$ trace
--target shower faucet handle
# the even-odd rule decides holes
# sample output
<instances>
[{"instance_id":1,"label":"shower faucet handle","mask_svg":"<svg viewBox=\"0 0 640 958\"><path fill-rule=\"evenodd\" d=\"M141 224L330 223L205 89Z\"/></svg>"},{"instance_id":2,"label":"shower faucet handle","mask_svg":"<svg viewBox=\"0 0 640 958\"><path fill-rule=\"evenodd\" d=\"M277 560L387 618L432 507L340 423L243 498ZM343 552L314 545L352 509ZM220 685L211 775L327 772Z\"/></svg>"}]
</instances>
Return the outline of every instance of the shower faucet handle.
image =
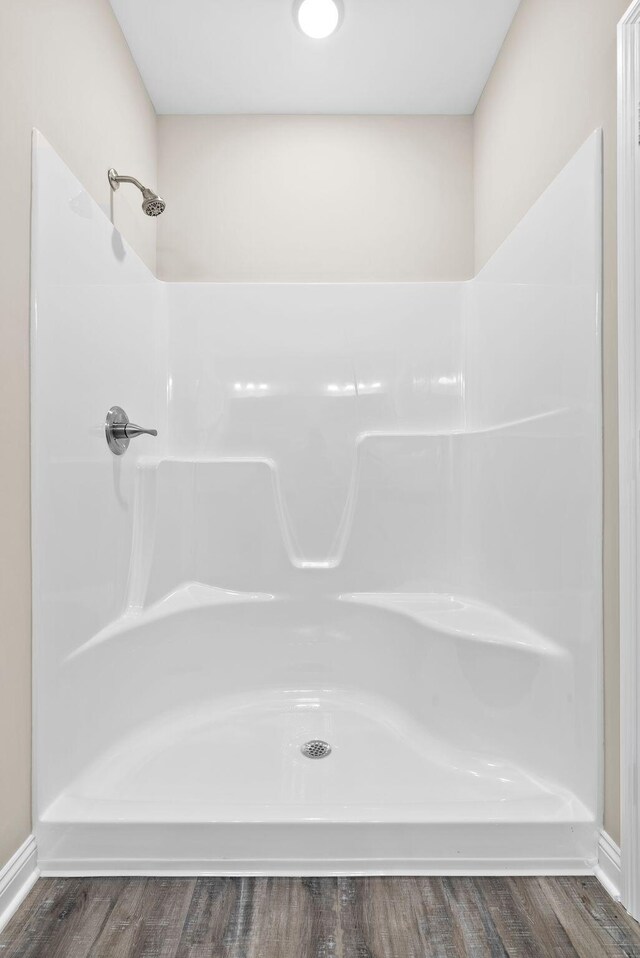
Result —
<instances>
[{"instance_id":1,"label":"shower faucet handle","mask_svg":"<svg viewBox=\"0 0 640 958\"><path fill-rule=\"evenodd\" d=\"M126 438L131 439L141 435L148 435L157 437L158 433L156 429L148 429L129 422L123 426L123 431Z\"/></svg>"},{"instance_id":2,"label":"shower faucet handle","mask_svg":"<svg viewBox=\"0 0 640 958\"><path fill-rule=\"evenodd\" d=\"M141 435L158 436L157 429L150 429L139 426L130 422L129 418L125 411L119 406L113 406L108 411L105 424L105 431L108 448L117 456L123 455L127 450L131 439Z\"/></svg>"}]
</instances>

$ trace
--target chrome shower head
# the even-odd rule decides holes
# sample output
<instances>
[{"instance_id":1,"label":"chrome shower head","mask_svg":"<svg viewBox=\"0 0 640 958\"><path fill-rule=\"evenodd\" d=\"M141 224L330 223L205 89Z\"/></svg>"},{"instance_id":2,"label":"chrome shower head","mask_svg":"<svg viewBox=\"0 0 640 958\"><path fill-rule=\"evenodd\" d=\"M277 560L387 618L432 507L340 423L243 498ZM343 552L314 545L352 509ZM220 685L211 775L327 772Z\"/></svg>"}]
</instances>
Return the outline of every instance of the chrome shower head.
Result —
<instances>
[{"instance_id":1,"label":"chrome shower head","mask_svg":"<svg viewBox=\"0 0 640 958\"><path fill-rule=\"evenodd\" d=\"M143 196L142 209L145 214L152 217L158 216L165 210L166 206L165 201L151 190L147 188L143 190Z\"/></svg>"},{"instance_id":2,"label":"chrome shower head","mask_svg":"<svg viewBox=\"0 0 640 958\"><path fill-rule=\"evenodd\" d=\"M142 208L145 215L153 217L158 216L166 209L166 202L149 188L143 186L136 178L118 174L114 168L108 169L108 177L112 190L117 190L122 182L133 183L141 192L143 197Z\"/></svg>"}]
</instances>

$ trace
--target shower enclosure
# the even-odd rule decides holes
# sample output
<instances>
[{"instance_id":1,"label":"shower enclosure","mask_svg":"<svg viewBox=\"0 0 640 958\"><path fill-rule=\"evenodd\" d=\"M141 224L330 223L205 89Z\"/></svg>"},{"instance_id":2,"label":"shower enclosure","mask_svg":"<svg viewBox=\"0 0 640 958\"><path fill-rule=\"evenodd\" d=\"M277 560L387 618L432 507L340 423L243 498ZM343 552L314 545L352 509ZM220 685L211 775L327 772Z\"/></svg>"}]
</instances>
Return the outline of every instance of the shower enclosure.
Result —
<instances>
[{"instance_id":1,"label":"shower enclosure","mask_svg":"<svg viewBox=\"0 0 640 958\"><path fill-rule=\"evenodd\" d=\"M33 516L35 671L35 812L41 869L48 874L114 873L285 874L589 871L600 817L601 711L600 134L594 134L475 279L455 284L162 284L146 269L40 135L34 145L33 310ZM114 404L159 435L136 438L124 456L114 457L105 440L104 417Z\"/></svg>"}]
</instances>

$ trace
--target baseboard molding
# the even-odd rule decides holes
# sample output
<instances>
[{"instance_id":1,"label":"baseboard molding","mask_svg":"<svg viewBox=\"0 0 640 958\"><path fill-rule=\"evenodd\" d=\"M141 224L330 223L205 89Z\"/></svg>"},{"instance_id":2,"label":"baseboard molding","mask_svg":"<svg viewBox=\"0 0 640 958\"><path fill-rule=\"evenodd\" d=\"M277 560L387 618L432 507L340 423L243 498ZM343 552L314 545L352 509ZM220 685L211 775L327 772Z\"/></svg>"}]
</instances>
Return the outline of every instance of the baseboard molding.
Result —
<instances>
[{"instance_id":1,"label":"baseboard molding","mask_svg":"<svg viewBox=\"0 0 640 958\"><path fill-rule=\"evenodd\" d=\"M11 858L0 872L0 930L4 928L33 886L39 875L37 863L37 852L35 836L30 835Z\"/></svg>"},{"instance_id":2,"label":"baseboard molding","mask_svg":"<svg viewBox=\"0 0 640 958\"><path fill-rule=\"evenodd\" d=\"M621 898L621 856L620 849L605 831L601 830L598 837L597 862L594 873L607 892L618 902Z\"/></svg>"}]
</instances>

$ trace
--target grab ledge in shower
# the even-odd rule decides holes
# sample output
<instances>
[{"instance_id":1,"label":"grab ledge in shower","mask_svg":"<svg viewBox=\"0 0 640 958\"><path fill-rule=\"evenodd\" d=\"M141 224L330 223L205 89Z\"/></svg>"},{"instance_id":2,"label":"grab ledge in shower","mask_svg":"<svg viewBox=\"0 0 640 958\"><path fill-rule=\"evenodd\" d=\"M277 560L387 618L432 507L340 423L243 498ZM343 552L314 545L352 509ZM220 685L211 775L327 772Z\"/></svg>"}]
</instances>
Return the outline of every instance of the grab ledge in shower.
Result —
<instances>
[{"instance_id":1,"label":"grab ledge in shower","mask_svg":"<svg viewBox=\"0 0 640 958\"><path fill-rule=\"evenodd\" d=\"M551 639L496 607L469 597L451 594L393 592L395 593L375 592L344 594L339 596L340 600L376 608L407 617L427 628L444 633L456 638L483 644L500 646L526 653L557 658L569 658L569 652Z\"/></svg>"},{"instance_id":2,"label":"grab ledge in shower","mask_svg":"<svg viewBox=\"0 0 640 958\"><path fill-rule=\"evenodd\" d=\"M552 442L561 436L575 433L574 413L563 407L502 423L443 431L395 430L363 430L354 436L350 466L341 477L343 497L332 518L329 531L320 547L317 530L309 531L310 516L302 523L294 517L283 477L282 465L273 457L247 454L208 456L142 456L137 463L138 481L136 492L136 529L130 579L133 589L128 598L128 605L144 605L151 552L155 541L154 526L157 476L161 468L268 470L269 478L253 480L256 485L270 484L270 501L264 504L276 521L278 542L274 547L283 551L289 566L304 573L323 573L341 568L348 552L360 503L362 487L374 459L379 456L379 443L390 444L388 456L407 455L401 443L437 450L442 443L454 455L456 450L466 448L465 443L481 436L499 436L516 442L522 433Z\"/></svg>"},{"instance_id":3,"label":"grab ledge in shower","mask_svg":"<svg viewBox=\"0 0 640 958\"><path fill-rule=\"evenodd\" d=\"M319 595L315 600L316 604L324 607L337 606L342 603L364 606L409 619L429 632L481 646L503 648L528 655L561 660L570 658L570 653L552 640L498 608L469 597L445 593L369 592ZM187 582L147 608L130 608L70 654L67 661L71 661L108 642L162 620L230 606L246 606L268 603L281 606L296 605L289 597L272 593L242 592L217 587L198 582Z\"/></svg>"}]
</instances>

